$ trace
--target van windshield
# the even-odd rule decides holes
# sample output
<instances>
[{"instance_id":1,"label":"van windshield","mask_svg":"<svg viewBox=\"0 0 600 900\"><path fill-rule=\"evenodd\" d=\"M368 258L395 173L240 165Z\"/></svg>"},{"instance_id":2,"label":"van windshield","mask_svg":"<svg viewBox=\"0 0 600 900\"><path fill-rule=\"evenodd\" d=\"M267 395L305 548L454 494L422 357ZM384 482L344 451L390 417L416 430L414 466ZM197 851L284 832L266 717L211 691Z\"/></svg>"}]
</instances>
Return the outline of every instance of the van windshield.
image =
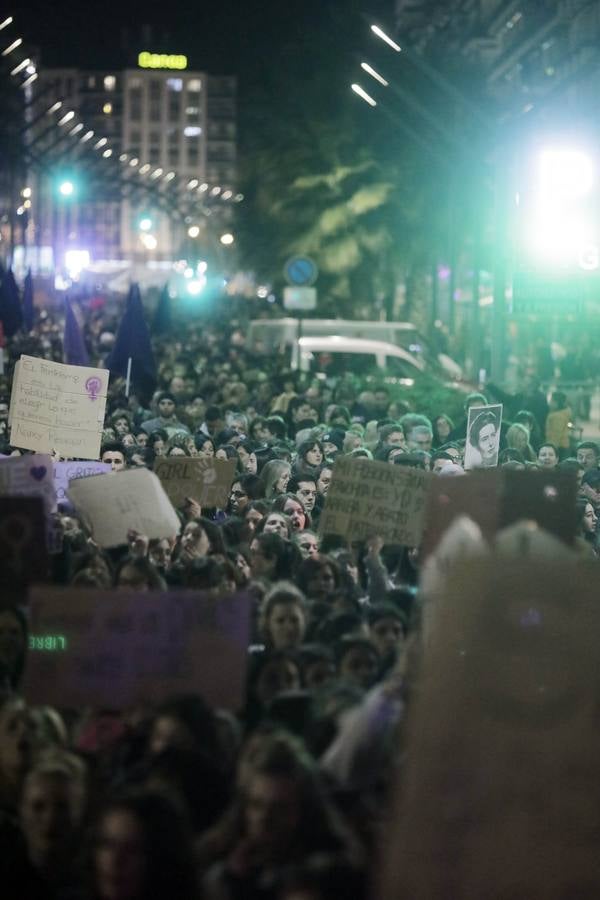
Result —
<instances>
[{"instance_id":1,"label":"van windshield","mask_svg":"<svg viewBox=\"0 0 600 900\"><path fill-rule=\"evenodd\" d=\"M324 373L328 376L341 376L345 374L352 374L360 376L366 376L377 371L377 361L375 355L364 353L338 353L316 352L309 355L309 365L311 373Z\"/></svg>"}]
</instances>

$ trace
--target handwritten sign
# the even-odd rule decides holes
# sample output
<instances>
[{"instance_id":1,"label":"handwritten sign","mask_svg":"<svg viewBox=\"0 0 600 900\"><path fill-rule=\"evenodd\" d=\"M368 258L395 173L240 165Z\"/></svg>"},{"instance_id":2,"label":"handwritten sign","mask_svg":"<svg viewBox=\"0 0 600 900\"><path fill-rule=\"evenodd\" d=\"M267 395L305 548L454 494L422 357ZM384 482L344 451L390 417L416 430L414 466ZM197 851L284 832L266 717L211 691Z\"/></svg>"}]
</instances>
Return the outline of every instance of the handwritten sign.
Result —
<instances>
[{"instance_id":1,"label":"handwritten sign","mask_svg":"<svg viewBox=\"0 0 600 900\"><path fill-rule=\"evenodd\" d=\"M67 462L55 462L53 466L54 484L56 499L63 509L71 506L67 493L70 481L91 476L111 473L111 465L93 461L69 461Z\"/></svg>"},{"instance_id":2,"label":"handwritten sign","mask_svg":"<svg viewBox=\"0 0 600 900\"><path fill-rule=\"evenodd\" d=\"M189 496L194 499L203 507L212 507L225 508L228 502L229 494L235 475L235 460L219 460L212 458L160 457L155 460L154 470L174 506L180 507Z\"/></svg>"},{"instance_id":3,"label":"handwritten sign","mask_svg":"<svg viewBox=\"0 0 600 900\"><path fill-rule=\"evenodd\" d=\"M91 529L95 541L102 547L112 547L126 544L128 531L132 528L150 539L172 537L180 532L180 522L170 501L156 475L146 469L135 469L77 479L70 482L68 495L78 512L82 514Z\"/></svg>"},{"instance_id":4,"label":"handwritten sign","mask_svg":"<svg viewBox=\"0 0 600 900\"><path fill-rule=\"evenodd\" d=\"M0 584L3 589L11 587L17 589L34 580L43 580L47 577L48 559L46 541L46 524L43 498L39 496L7 497L1 496L0 501Z\"/></svg>"},{"instance_id":5,"label":"handwritten sign","mask_svg":"<svg viewBox=\"0 0 600 900\"><path fill-rule=\"evenodd\" d=\"M62 456L96 459L99 455L106 401L109 374L107 370L63 364L23 355L15 368L10 407L11 445L47 453L56 450Z\"/></svg>"},{"instance_id":6,"label":"handwritten sign","mask_svg":"<svg viewBox=\"0 0 600 900\"><path fill-rule=\"evenodd\" d=\"M335 463L332 478L320 523L320 529L323 534L332 533L341 535L350 540L363 540L377 534L382 536L386 542L414 546L419 544L423 525L425 501L432 476L424 471L362 459L338 458Z\"/></svg>"},{"instance_id":7,"label":"handwritten sign","mask_svg":"<svg viewBox=\"0 0 600 900\"><path fill-rule=\"evenodd\" d=\"M527 898L531 900L561 900L568 897L590 900L600 895L600 859L596 848L600 820L596 801L600 752L600 732L597 726L600 691L597 638L600 628L597 564L493 560L460 565L446 581L420 667L421 673L403 742L404 765L383 862L383 900L466 900L473 898Z\"/></svg>"},{"instance_id":8,"label":"handwritten sign","mask_svg":"<svg viewBox=\"0 0 600 900\"><path fill-rule=\"evenodd\" d=\"M56 499L53 478L53 466L51 457L43 454L32 454L16 457L7 457L0 459L0 496L7 497L23 496L40 497L43 501L45 510L48 515L55 507Z\"/></svg>"},{"instance_id":9,"label":"handwritten sign","mask_svg":"<svg viewBox=\"0 0 600 900\"><path fill-rule=\"evenodd\" d=\"M89 705L117 710L142 701L155 702L175 693L198 691L212 705L238 709L243 702L247 651L250 623L250 599L241 595L215 599L190 591L138 593L50 588L41 590L33 588L30 594L30 632L37 639L30 648L24 686L24 694L32 704L50 704L63 708Z\"/></svg>"},{"instance_id":10,"label":"handwritten sign","mask_svg":"<svg viewBox=\"0 0 600 900\"><path fill-rule=\"evenodd\" d=\"M519 471L500 468L492 471L473 471L463 478L436 478L432 483L427 502L426 523L423 538L423 560L433 552L451 524L460 516L467 516L478 525L485 539L489 542L499 529L523 519L535 521L539 526L569 544L573 543L576 527L576 481L573 473L549 471Z\"/></svg>"}]
</instances>

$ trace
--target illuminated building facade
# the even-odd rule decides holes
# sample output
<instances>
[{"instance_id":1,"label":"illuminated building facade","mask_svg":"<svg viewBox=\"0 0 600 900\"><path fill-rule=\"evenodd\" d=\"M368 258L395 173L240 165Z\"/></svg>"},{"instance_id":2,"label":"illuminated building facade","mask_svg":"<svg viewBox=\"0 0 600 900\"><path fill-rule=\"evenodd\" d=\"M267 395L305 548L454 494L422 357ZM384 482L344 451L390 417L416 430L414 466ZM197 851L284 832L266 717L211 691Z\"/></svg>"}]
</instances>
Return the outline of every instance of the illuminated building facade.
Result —
<instances>
[{"instance_id":1,"label":"illuminated building facade","mask_svg":"<svg viewBox=\"0 0 600 900\"><path fill-rule=\"evenodd\" d=\"M183 256L190 224L198 223L200 234L208 221L226 224L231 215L231 198L235 196L237 144L236 139L236 79L228 76L213 76L188 68L188 59L180 54L158 54L145 49L137 55L137 68L85 71L72 68L41 70L38 91L46 91L49 105L54 99L63 103L58 114L71 109L76 115L64 128L83 126L77 136L80 146L88 132L93 132L85 151L96 147L98 162L94 164L95 188L91 188L81 148L66 155L54 178L42 177L38 188L40 196L36 243L53 246L58 260L68 247L89 247L93 259L171 260ZM56 181L61 171L73 176L75 186L70 203L57 200ZM41 151L49 147L54 137L51 131L40 143ZM102 178L102 162L106 162L106 179Z\"/></svg>"}]
</instances>

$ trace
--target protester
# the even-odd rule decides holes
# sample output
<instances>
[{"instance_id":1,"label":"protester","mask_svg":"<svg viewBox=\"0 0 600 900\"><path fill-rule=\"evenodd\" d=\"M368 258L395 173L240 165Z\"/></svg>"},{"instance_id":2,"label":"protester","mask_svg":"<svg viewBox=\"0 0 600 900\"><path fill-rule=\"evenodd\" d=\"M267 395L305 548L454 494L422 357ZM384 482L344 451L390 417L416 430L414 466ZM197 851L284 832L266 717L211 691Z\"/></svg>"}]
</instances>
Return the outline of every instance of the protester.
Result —
<instances>
[{"instance_id":1,"label":"protester","mask_svg":"<svg viewBox=\"0 0 600 900\"><path fill-rule=\"evenodd\" d=\"M126 678L160 669L166 690L144 682L135 703L122 706L117 695L108 707L28 707L20 693L27 684L28 655L60 636L31 633L24 595L0 605L0 838L10 850L8 868L0 853L0 884L16 874L20 888L14 897L85 900L301 900L366 900L378 866L375 838L386 831L393 776L404 759L397 751L405 704L411 702L411 669L421 641L423 547L392 543L376 503L361 540L346 540L347 530L325 528L335 487L338 512L362 501L363 483L343 497L334 472L354 460L377 460L382 499L388 500L398 475L441 486L440 520L453 496L447 477L475 478L462 468L465 445L480 467L526 468L528 461L548 474L566 472L578 480L576 547L593 559L597 553L600 504L600 450L594 441L582 441L569 458L571 409L557 390L546 418L543 395L532 378L516 396L508 395L502 433L499 412L480 411L466 428L470 408L488 405L485 396L443 389L427 398L389 380L363 378L349 370L335 377L288 371L284 353L261 357L246 349L247 305L230 298L152 339L157 364L150 383L138 384L134 366L128 398L123 379L111 376L104 420L99 416L100 458L116 474L93 476L118 487L131 469L161 472L155 461L184 456L181 465L202 475L176 498L170 530L155 531L141 492L118 497L102 510L113 530L133 509L138 519L121 545L101 540L81 511L64 503L54 515L48 583L73 592L73 617L82 625L88 597L110 608L110 627L128 656L99 659L100 674L80 660L85 677L110 678L111 666L122 662ZM237 683L240 672L225 668L221 628L234 630L246 679L237 707L211 705L188 680L198 659L208 665L216 682ZM101 363L119 322L109 306L86 310L90 364ZM200 622L211 639L192 661L179 658L177 640ZM0 426L14 366L22 347L17 338L5 348L7 371L0 381ZM155 659L140 659L139 647L160 621L164 627ZM42 336L58 328L51 313L45 326L29 335L36 355L45 355ZM133 601L144 610L137 633L123 612ZM232 594L249 615L249 633L229 605ZM43 650L49 680L61 656ZM2 453L30 452L2 444ZM222 470L233 470L225 485ZM9 568L10 552L0 562Z\"/></svg>"}]
</instances>

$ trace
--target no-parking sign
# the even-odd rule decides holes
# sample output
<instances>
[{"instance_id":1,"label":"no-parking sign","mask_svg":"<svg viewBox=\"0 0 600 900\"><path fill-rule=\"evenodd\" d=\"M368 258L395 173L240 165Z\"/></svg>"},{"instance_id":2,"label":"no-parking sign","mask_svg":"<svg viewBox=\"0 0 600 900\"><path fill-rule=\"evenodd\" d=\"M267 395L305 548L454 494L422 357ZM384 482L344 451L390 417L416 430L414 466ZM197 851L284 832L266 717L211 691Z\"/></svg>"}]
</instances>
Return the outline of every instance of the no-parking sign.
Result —
<instances>
[{"instance_id":1,"label":"no-parking sign","mask_svg":"<svg viewBox=\"0 0 600 900\"><path fill-rule=\"evenodd\" d=\"M316 282L318 275L318 268L314 261L308 257L293 257L285 264L284 271L284 275L289 284L293 286L308 286L312 285Z\"/></svg>"}]
</instances>

